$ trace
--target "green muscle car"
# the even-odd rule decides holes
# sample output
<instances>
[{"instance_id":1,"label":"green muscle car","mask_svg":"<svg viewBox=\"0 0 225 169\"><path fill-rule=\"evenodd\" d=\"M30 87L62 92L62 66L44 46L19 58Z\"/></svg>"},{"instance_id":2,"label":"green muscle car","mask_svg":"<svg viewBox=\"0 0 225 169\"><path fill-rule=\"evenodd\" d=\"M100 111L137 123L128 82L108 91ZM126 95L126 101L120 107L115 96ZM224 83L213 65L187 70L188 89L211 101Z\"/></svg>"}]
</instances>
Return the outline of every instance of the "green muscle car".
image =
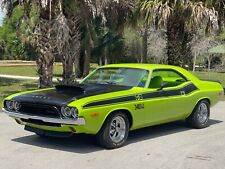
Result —
<instances>
[{"instance_id":1,"label":"green muscle car","mask_svg":"<svg viewBox=\"0 0 225 169\"><path fill-rule=\"evenodd\" d=\"M129 131L141 128L175 121L185 119L191 127L199 129L209 126L210 107L215 105L223 96L224 92L220 83L216 82L202 81L187 71L179 67L164 65L138 64L117 64L104 66L97 69L78 84L69 86L63 85L59 85L52 88L19 93L8 97L4 100L3 110L6 114L15 119L18 124L25 125L25 130L33 132L42 137L49 136L69 136L80 133L96 135L96 138L103 147L111 149L120 147L124 145L128 137Z\"/></svg>"}]
</instances>

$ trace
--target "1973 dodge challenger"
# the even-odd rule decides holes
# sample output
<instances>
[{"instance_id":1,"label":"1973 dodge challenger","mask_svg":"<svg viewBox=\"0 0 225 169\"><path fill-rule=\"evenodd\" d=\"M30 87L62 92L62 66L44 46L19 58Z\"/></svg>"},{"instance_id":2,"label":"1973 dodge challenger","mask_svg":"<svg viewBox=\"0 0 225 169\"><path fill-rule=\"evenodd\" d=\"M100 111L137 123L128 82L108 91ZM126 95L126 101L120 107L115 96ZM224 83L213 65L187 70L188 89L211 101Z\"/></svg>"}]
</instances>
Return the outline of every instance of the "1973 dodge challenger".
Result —
<instances>
[{"instance_id":1,"label":"1973 dodge challenger","mask_svg":"<svg viewBox=\"0 0 225 169\"><path fill-rule=\"evenodd\" d=\"M106 148L117 148L123 146L128 136L129 131L141 128L175 121L185 119L191 127L199 129L209 126L210 108L216 104L224 94L221 84L216 82L202 81L187 71L179 67L164 65L136 64L118 64L104 66L99 68L85 78L80 84L72 86L59 85L52 88L19 93L8 97L4 100L3 110L6 114L15 119L18 124L25 125L25 130L33 132L40 136L70 136L78 133L91 134L95 135L100 144Z\"/></svg>"}]
</instances>

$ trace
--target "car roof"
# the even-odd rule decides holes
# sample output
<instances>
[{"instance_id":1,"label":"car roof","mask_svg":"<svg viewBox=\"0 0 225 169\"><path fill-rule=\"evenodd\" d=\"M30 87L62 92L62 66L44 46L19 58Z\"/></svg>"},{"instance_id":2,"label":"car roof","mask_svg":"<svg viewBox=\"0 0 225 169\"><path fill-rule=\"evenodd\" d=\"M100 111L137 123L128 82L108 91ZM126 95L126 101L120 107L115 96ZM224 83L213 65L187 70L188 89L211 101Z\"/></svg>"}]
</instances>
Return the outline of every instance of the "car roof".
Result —
<instances>
[{"instance_id":1,"label":"car roof","mask_svg":"<svg viewBox=\"0 0 225 169\"><path fill-rule=\"evenodd\" d=\"M178 71L183 74L186 78L192 81L198 82L199 80L196 76L189 72L189 71L177 66L168 65L158 64L149 64L133 63L128 63L124 64L112 64L100 67L101 68L108 68L119 67L132 68L143 69L147 70L152 71L156 69L173 69Z\"/></svg>"},{"instance_id":2,"label":"car roof","mask_svg":"<svg viewBox=\"0 0 225 169\"><path fill-rule=\"evenodd\" d=\"M144 64L138 63L134 64L136 63L133 63L129 64L112 64L100 67L102 68L113 67L119 67L134 68L144 69L151 70L163 68L165 69L168 68L180 69L180 67L168 65L158 64Z\"/></svg>"}]
</instances>

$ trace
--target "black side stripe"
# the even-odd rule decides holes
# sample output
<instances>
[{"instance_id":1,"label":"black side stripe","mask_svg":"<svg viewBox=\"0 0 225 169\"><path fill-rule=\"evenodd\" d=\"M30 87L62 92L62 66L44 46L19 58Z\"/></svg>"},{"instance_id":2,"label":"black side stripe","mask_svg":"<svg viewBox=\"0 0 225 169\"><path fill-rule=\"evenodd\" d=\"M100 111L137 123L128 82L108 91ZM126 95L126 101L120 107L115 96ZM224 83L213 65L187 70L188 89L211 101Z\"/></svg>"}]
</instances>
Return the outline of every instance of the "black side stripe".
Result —
<instances>
[{"instance_id":1,"label":"black side stripe","mask_svg":"<svg viewBox=\"0 0 225 169\"><path fill-rule=\"evenodd\" d=\"M183 92L184 90L186 95L187 95L197 90L199 90L194 84L190 84L186 86L185 86L183 90ZM181 88L181 90L182 90L182 89Z\"/></svg>"},{"instance_id":2,"label":"black side stripe","mask_svg":"<svg viewBox=\"0 0 225 169\"><path fill-rule=\"evenodd\" d=\"M183 88L175 90L164 91L160 91L148 93L145 93L141 94L143 99L142 100L154 99L155 98L166 97L177 96L182 95L182 92L187 95L199 89L193 84L189 84ZM119 103L129 102L137 100L136 95L131 95L133 96L129 96L117 98L106 100L89 103L83 106L83 108L87 108L101 106L108 105L112 104Z\"/></svg>"},{"instance_id":3,"label":"black side stripe","mask_svg":"<svg viewBox=\"0 0 225 169\"><path fill-rule=\"evenodd\" d=\"M126 97L117 98L113 99L100 101L96 102L90 103L82 107L87 108L92 107L105 105L119 103L132 101L136 100L135 96L128 96Z\"/></svg>"}]
</instances>

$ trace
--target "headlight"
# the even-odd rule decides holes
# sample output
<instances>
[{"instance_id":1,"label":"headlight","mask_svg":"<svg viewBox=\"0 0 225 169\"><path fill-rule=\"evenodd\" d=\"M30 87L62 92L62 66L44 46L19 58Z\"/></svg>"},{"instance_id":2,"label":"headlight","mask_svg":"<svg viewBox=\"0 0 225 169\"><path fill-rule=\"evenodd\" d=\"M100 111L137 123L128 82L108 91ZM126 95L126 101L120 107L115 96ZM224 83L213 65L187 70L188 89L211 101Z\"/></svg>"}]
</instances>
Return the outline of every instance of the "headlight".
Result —
<instances>
[{"instance_id":1,"label":"headlight","mask_svg":"<svg viewBox=\"0 0 225 169\"><path fill-rule=\"evenodd\" d=\"M5 105L8 110L13 110L14 106L14 102L12 101L7 101L6 100Z\"/></svg>"},{"instance_id":2,"label":"headlight","mask_svg":"<svg viewBox=\"0 0 225 169\"><path fill-rule=\"evenodd\" d=\"M10 110L13 111L11 110L19 111L21 107L21 104L19 102L15 101L6 101L5 103L6 109Z\"/></svg>"},{"instance_id":3,"label":"headlight","mask_svg":"<svg viewBox=\"0 0 225 169\"><path fill-rule=\"evenodd\" d=\"M21 104L19 102L15 101L13 106L16 111L19 111L21 107Z\"/></svg>"},{"instance_id":4,"label":"headlight","mask_svg":"<svg viewBox=\"0 0 225 169\"><path fill-rule=\"evenodd\" d=\"M62 106L61 111L62 115L66 118L74 118L74 119L78 118L78 112L77 108L63 107Z\"/></svg>"},{"instance_id":5,"label":"headlight","mask_svg":"<svg viewBox=\"0 0 225 169\"><path fill-rule=\"evenodd\" d=\"M78 119L78 112L77 108L73 108L71 109L72 117L76 119L77 117Z\"/></svg>"},{"instance_id":6,"label":"headlight","mask_svg":"<svg viewBox=\"0 0 225 169\"><path fill-rule=\"evenodd\" d=\"M67 117L71 117L72 113L71 114L71 109L68 107L67 106L64 110L64 115Z\"/></svg>"}]
</instances>

